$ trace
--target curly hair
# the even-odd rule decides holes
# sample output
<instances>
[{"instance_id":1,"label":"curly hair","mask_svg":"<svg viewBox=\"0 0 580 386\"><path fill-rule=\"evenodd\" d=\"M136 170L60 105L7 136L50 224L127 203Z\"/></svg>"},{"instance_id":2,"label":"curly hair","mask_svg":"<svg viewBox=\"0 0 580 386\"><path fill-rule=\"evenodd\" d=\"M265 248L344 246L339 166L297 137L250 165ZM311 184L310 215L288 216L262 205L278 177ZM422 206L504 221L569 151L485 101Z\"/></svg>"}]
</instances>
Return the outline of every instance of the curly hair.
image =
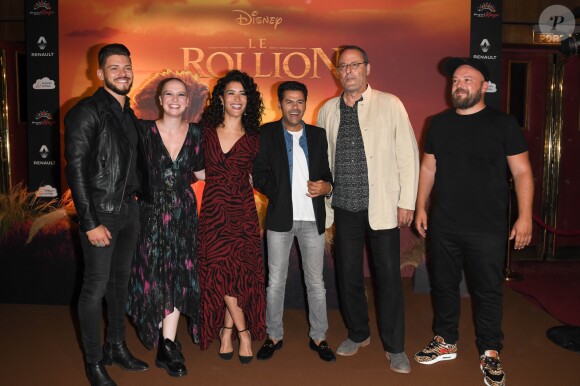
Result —
<instances>
[{"instance_id":1,"label":"curly hair","mask_svg":"<svg viewBox=\"0 0 580 386\"><path fill-rule=\"evenodd\" d=\"M204 127L208 127L214 129L224 122L224 107L220 98L224 96L226 86L231 82L239 82L242 86L247 97L247 103L245 111L242 117L242 125L245 131L257 133L261 124L262 117L264 110L264 105L257 85L252 78L247 74L238 70L231 70L223 77L219 79L211 94L209 101L202 115L201 123Z\"/></svg>"}]
</instances>

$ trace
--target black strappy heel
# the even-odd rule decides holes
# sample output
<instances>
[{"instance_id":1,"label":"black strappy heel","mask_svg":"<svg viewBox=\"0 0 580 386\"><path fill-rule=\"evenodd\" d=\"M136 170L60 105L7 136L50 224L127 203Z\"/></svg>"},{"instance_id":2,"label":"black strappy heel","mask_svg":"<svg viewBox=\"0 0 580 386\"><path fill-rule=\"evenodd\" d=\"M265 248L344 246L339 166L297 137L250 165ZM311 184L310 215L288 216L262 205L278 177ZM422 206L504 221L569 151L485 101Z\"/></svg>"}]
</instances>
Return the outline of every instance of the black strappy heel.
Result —
<instances>
[{"instance_id":1,"label":"black strappy heel","mask_svg":"<svg viewBox=\"0 0 580 386\"><path fill-rule=\"evenodd\" d=\"M231 360L233 357L233 351L229 352L227 352L225 353L219 352L219 357L223 360ZM222 338L222 333L224 329L233 329L233 327L229 327L223 326L220 330L218 335L219 337L220 343L220 347L221 345Z\"/></svg>"},{"instance_id":2,"label":"black strappy heel","mask_svg":"<svg viewBox=\"0 0 580 386\"><path fill-rule=\"evenodd\" d=\"M239 355L238 354L240 362L245 365L251 362L253 358L253 355L249 356L245 356ZM246 329L239 331L238 332L238 337L240 341L240 347L241 345L241 340L240 333L248 332L248 333L250 336L250 343L251 341L251 335L250 331L246 328Z\"/></svg>"}]
</instances>

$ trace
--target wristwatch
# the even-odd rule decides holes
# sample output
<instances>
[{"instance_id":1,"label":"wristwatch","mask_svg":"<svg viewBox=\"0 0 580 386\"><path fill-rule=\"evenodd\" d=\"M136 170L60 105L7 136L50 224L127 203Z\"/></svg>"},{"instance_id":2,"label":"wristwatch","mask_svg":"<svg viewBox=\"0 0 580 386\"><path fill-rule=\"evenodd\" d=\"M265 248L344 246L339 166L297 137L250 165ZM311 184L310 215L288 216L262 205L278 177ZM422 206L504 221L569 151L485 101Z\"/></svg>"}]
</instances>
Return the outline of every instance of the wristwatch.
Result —
<instances>
[{"instance_id":1,"label":"wristwatch","mask_svg":"<svg viewBox=\"0 0 580 386\"><path fill-rule=\"evenodd\" d=\"M329 183L331 187L329 192L324 196L327 198L331 198L333 190L333 185L330 183Z\"/></svg>"}]
</instances>

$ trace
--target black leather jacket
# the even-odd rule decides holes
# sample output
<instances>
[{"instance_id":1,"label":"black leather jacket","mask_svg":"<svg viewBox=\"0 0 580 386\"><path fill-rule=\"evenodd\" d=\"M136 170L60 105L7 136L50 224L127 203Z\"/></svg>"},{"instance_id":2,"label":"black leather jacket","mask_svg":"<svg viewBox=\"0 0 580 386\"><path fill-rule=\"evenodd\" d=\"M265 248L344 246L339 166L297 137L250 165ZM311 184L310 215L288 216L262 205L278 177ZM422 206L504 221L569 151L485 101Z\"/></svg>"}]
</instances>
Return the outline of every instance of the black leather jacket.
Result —
<instances>
[{"instance_id":1,"label":"black leather jacket","mask_svg":"<svg viewBox=\"0 0 580 386\"><path fill-rule=\"evenodd\" d=\"M86 232L101 225L95 212L114 213L118 214L122 205L128 180L131 157L137 156L111 107L111 102L106 90L100 88L92 96L81 100L67 113L64 120L65 126L65 153L66 165L65 172L68 184L71 189L73 199L80 222L80 229ZM136 127L139 127L139 123L133 112L127 105Z\"/></svg>"}]
</instances>

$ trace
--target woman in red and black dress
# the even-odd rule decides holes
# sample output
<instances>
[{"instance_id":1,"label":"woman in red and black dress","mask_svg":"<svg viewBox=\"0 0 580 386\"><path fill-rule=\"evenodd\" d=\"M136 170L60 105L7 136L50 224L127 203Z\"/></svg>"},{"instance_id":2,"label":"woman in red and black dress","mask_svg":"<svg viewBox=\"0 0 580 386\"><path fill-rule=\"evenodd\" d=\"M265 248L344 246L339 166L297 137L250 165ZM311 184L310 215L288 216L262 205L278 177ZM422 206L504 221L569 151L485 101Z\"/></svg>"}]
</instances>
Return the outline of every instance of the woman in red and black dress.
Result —
<instances>
[{"instance_id":1,"label":"woman in red and black dress","mask_svg":"<svg viewBox=\"0 0 580 386\"><path fill-rule=\"evenodd\" d=\"M261 96L253 79L243 72L234 69L218 81L210 97L209 103L203 114L201 123L204 128L203 152L205 157L206 183L203 194L199 225L199 265L201 296L201 334L200 345L202 349L208 348L214 338L220 338L219 356L226 360L233 358L232 336L235 328L240 341L238 352L241 363L249 363L253 358L251 341L265 339L265 279L258 219L250 177L252 164L258 150L259 142L258 132L264 107Z\"/></svg>"}]
</instances>

